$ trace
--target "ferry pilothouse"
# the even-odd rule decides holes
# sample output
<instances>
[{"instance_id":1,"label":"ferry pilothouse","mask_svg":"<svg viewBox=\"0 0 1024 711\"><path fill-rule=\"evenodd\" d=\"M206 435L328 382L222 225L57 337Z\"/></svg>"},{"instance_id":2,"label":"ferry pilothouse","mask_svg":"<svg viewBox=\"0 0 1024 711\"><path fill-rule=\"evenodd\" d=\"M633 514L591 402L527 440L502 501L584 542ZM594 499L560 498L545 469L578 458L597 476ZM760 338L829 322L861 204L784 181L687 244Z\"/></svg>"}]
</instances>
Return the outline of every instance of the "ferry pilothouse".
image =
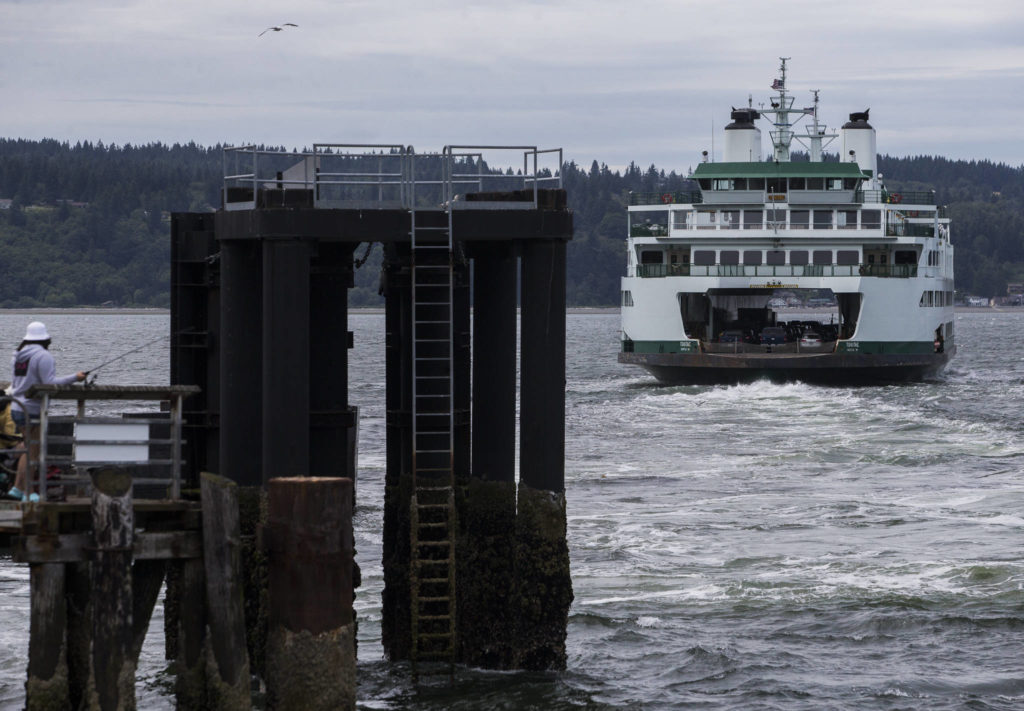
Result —
<instances>
[{"instance_id":1,"label":"ferry pilothouse","mask_svg":"<svg viewBox=\"0 0 1024 711\"><path fill-rule=\"evenodd\" d=\"M630 195L627 275L622 280L622 346L618 361L643 366L660 381L676 383L725 382L762 378L843 383L879 383L922 379L940 371L954 354L953 255L948 218L932 192L888 190L877 170L876 136L867 111L852 113L837 135L819 123L817 90L811 107L797 108L786 86L786 62L783 58L768 106L734 109L726 129L723 162L702 162L691 175L699 190ZM759 120L769 120L772 156L762 160ZM808 160L790 160L793 139L805 147ZM826 160L824 150L839 137L839 160Z\"/></svg>"}]
</instances>

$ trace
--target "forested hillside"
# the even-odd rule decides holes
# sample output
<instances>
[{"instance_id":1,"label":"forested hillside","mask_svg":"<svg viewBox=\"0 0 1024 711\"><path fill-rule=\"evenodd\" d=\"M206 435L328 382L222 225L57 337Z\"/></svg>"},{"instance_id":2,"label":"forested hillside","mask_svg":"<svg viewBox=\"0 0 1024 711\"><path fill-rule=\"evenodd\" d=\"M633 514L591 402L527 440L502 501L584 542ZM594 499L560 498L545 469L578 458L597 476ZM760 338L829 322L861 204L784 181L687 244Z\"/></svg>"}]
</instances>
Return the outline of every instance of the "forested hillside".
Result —
<instances>
[{"instance_id":1,"label":"forested hillside","mask_svg":"<svg viewBox=\"0 0 1024 711\"><path fill-rule=\"evenodd\" d=\"M167 306L169 302L169 213L177 211L202 211L216 209L221 181L221 148L186 145L106 146L102 144L0 139L0 199L13 201L0 212L0 307L64 306L109 304L121 306ZM878 166L891 190L936 189L939 204L948 206L953 222L958 290L985 296L1004 294L1007 281L1024 281L1024 169L988 162L953 161L936 157L895 158L881 155ZM619 280L625 265L626 205L629 191L653 192L683 189L686 176L631 165L621 173L595 161L586 167L570 162L564 166L564 183L575 218L575 236L568 253L568 302L575 306L615 306L619 301ZM357 273L352 305L377 304L379 249L373 249Z\"/></svg>"}]
</instances>

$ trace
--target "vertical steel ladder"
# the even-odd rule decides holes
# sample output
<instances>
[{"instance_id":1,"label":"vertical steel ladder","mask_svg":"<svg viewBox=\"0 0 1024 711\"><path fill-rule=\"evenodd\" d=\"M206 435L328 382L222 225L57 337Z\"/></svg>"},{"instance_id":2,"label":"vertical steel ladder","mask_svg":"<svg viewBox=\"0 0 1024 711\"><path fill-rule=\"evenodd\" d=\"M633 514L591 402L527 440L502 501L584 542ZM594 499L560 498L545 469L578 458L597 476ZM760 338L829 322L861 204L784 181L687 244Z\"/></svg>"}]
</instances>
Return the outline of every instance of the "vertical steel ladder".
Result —
<instances>
[{"instance_id":1,"label":"vertical steel ladder","mask_svg":"<svg viewBox=\"0 0 1024 711\"><path fill-rule=\"evenodd\" d=\"M411 211L412 368L413 486L410 521L411 551L410 560L411 654L414 676L426 669L422 663L445 663L448 675L452 675L455 656L455 518L453 452L453 259L450 210L417 210L414 206Z\"/></svg>"}]
</instances>

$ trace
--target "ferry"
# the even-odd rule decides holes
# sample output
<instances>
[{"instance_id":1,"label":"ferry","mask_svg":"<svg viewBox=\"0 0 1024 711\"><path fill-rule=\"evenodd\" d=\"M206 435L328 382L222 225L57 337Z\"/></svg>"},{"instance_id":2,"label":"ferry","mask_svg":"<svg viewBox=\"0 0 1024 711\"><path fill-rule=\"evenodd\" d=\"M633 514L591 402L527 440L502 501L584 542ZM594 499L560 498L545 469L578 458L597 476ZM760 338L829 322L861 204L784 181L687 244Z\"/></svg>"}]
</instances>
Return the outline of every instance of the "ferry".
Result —
<instances>
[{"instance_id":1,"label":"ferry","mask_svg":"<svg viewBox=\"0 0 1024 711\"><path fill-rule=\"evenodd\" d=\"M948 214L936 201L934 191L889 190L877 168L876 134L867 110L854 112L836 133L819 120L819 90L811 90L810 106L799 106L787 88L787 58L782 58L768 103L733 110L725 130L722 162L704 159L692 173L693 190L631 194L628 209L628 260L621 286L621 363L640 365L663 383L715 383L761 379L858 384L921 380L937 375L955 354L953 256ZM767 121L772 153L763 157L760 121ZM794 140L805 149L793 159Z\"/></svg>"}]
</instances>

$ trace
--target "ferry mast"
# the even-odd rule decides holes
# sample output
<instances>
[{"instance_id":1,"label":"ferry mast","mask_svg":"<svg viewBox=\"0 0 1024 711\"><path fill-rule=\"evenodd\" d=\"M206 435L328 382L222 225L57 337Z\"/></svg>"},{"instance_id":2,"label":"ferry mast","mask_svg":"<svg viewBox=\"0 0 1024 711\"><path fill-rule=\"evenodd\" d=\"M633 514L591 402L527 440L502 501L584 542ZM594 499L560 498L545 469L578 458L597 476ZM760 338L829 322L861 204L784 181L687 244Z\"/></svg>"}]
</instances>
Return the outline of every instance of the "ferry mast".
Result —
<instances>
[{"instance_id":1,"label":"ferry mast","mask_svg":"<svg viewBox=\"0 0 1024 711\"><path fill-rule=\"evenodd\" d=\"M794 97L790 96L786 87L787 62L790 58L780 57L779 77L773 80L771 88L778 92L777 97L770 100L770 108L761 108L761 115L772 115L773 129L769 132L773 145L773 159L777 162L789 162L791 158L791 145L794 137L802 143L805 138L811 162L822 162L822 149L838 136L834 133L827 133L825 125L818 122L819 90L812 90L814 98L812 107L793 108ZM808 126L804 134L795 134L793 126L804 115L812 115L812 125Z\"/></svg>"},{"instance_id":2,"label":"ferry mast","mask_svg":"<svg viewBox=\"0 0 1024 711\"><path fill-rule=\"evenodd\" d=\"M769 133L773 144L773 159L777 162L790 162L790 148L794 135L792 128L791 114L803 114L800 110L792 109L794 99L788 93L786 87L786 63L790 58L780 56L780 77L773 80L771 88L779 93L777 97L770 100L770 108L762 108L762 115L771 115L773 128Z\"/></svg>"}]
</instances>

